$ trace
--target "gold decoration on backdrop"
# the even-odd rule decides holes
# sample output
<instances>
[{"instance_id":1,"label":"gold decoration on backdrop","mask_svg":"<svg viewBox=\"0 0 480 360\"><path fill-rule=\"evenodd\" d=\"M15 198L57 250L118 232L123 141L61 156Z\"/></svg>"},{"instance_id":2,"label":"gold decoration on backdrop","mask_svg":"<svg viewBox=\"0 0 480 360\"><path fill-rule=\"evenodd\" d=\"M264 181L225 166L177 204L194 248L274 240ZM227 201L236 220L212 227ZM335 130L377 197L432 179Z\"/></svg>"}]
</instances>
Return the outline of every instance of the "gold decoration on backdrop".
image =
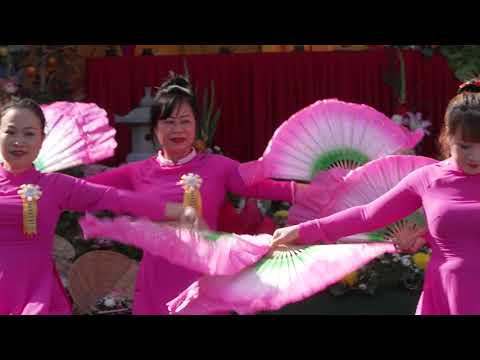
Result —
<instances>
[{"instance_id":1,"label":"gold decoration on backdrop","mask_svg":"<svg viewBox=\"0 0 480 360\"><path fill-rule=\"evenodd\" d=\"M258 45L136 45L135 50L135 55L140 56L146 51L151 51L153 55L177 55L200 54L212 54L224 52L237 53L251 53L260 52L262 46Z\"/></svg>"},{"instance_id":2,"label":"gold decoration on backdrop","mask_svg":"<svg viewBox=\"0 0 480 360\"><path fill-rule=\"evenodd\" d=\"M182 45L136 45L135 50L135 56L139 56L143 55L144 51L152 50L153 55L177 55L182 54Z\"/></svg>"},{"instance_id":3,"label":"gold decoration on backdrop","mask_svg":"<svg viewBox=\"0 0 480 360\"><path fill-rule=\"evenodd\" d=\"M86 58L105 57L110 49L113 49L118 56L122 55L122 51L120 45L75 45L77 53L82 57Z\"/></svg>"},{"instance_id":4,"label":"gold decoration on backdrop","mask_svg":"<svg viewBox=\"0 0 480 360\"><path fill-rule=\"evenodd\" d=\"M340 51L345 50L350 51L354 50L355 51L362 51L368 49L368 45L262 45L262 52L291 52L295 51L299 49L303 49L303 51Z\"/></svg>"},{"instance_id":5,"label":"gold decoration on backdrop","mask_svg":"<svg viewBox=\"0 0 480 360\"><path fill-rule=\"evenodd\" d=\"M214 45L135 45L135 55L140 56L147 54L156 56L167 55L186 55L205 54L228 53L247 53L270 52L292 52L301 49L304 51L330 51L353 50L364 50L368 49L368 45L238 45L234 44L220 45L216 44ZM109 48L111 49L113 45L79 45L79 54L85 57L97 57L105 56ZM114 45L115 51L118 55L123 54L119 45Z\"/></svg>"}]
</instances>

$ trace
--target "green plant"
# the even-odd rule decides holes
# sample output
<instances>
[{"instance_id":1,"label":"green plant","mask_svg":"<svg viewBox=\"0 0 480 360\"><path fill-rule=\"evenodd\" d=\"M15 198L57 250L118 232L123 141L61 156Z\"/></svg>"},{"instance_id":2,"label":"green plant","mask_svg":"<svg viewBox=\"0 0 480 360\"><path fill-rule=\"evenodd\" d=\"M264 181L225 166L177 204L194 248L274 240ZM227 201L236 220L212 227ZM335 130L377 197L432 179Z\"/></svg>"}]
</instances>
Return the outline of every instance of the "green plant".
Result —
<instances>
[{"instance_id":1,"label":"green plant","mask_svg":"<svg viewBox=\"0 0 480 360\"><path fill-rule=\"evenodd\" d=\"M457 79L463 82L479 75L480 73L480 45L443 45L439 47L441 52L447 59L450 67L454 72Z\"/></svg>"},{"instance_id":2,"label":"green plant","mask_svg":"<svg viewBox=\"0 0 480 360\"><path fill-rule=\"evenodd\" d=\"M214 81L212 80L210 84L210 95L206 87L203 93L203 101L201 109L200 120L201 125L200 130L200 137L205 141L207 148L213 148L213 141L215 133L221 113L221 109L214 110L214 102L215 90Z\"/></svg>"},{"instance_id":3,"label":"green plant","mask_svg":"<svg viewBox=\"0 0 480 360\"><path fill-rule=\"evenodd\" d=\"M207 86L203 92L203 101L199 107L200 115L200 125L197 131L197 137L202 140L203 140L207 148L211 149L215 146L213 142L216 130L221 114L221 108L215 109L215 85L213 80L211 80L209 90ZM190 76L186 60L184 57L184 69L185 77L190 78ZM198 88L195 86L195 94L198 94Z\"/></svg>"},{"instance_id":4,"label":"green plant","mask_svg":"<svg viewBox=\"0 0 480 360\"><path fill-rule=\"evenodd\" d=\"M480 45L391 45L391 47L396 48L400 51L403 49L408 49L420 51L424 56L432 56L435 52L438 49L443 56L447 59L449 66L454 73L457 79L463 82L471 79L479 75L480 75ZM392 82L391 78L387 79Z\"/></svg>"},{"instance_id":5,"label":"green plant","mask_svg":"<svg viewBox=\"0 0 480 360\"><path fill-rule=\"evenodd\" d=\"M406 84L405 63L403 53L401 48L397 48L395 54L391 54L389 65L387 70L383 72L383 79L386 84L392 87L394 94L395 98L399 104L406 104ZM397 71L395 56L398 60L399 64L399 71Z\"/></svg>"}]
</instances>

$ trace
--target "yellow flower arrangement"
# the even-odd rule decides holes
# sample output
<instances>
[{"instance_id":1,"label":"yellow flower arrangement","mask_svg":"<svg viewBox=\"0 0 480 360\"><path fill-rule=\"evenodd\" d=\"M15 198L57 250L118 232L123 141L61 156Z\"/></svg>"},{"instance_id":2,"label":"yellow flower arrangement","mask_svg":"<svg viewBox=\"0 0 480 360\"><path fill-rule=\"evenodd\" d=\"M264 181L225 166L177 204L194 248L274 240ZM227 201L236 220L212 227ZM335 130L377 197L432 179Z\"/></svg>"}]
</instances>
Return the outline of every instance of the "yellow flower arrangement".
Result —
<instances>
[{"instance_id":1,"label":"yellow flower arrangement","mask_svg":"<svg viewBox=\"0 0 480 360\"><path fill-rule=\"evenodd\" d=\"M287 218L288 216L288 210L279 210L274 213L274 217L279 218Z\"/></svg>"},{"instance_id":2,"label":"yellow flower arrangement","mask_svg":"<svg viewBox=\"0 0 480 360\"><path fill-rule=\"evenodd\" d=\"M412 256L412 259L414 263L419 269L424 270L425 270L426 266L427 266L430 259L430 255L422 252L418 252Z\"/></svg>"}]
</instances>

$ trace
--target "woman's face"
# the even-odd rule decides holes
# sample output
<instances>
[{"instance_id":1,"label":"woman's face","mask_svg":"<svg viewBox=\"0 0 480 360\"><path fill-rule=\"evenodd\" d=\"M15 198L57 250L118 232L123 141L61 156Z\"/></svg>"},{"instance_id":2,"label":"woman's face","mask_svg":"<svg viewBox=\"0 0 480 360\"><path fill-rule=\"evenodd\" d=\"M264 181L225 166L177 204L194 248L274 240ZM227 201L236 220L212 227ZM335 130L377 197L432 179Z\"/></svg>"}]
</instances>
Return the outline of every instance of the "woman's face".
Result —
<instances>
[{"instance_id":1,"label":"woman's face","mask_svg":"<svg viewBox=\"0 0 480 360\"><path fill-rule=\"evenodd\" d=\"M182 102L175 106L169 118L158 121L154 130L157 140L166 156L176 158L186 156L191 150L195 140L196 130L196 125L195 118L191 106L186 102Z\"/></svg>"},{"instance_id":2,"label":"woman's face","mask_svg":"<svg viewBox=\"0 0 480 360\"><path fill-rule=\"evenodd\" d=\"M16 109L14 108L7 111L0 120L0 148L2 156L5 162L4 166L9 170L22 170L31 167L39 152L44 138L40 119L31 111L27 109Z\"/></svg>"},{"instance_id":3,"label":"woman's face","mask_svg":"<svg viewBox=\"0 0 480 360\"><path fill-rule=\"evenodd\" d=\"M450 140L450 150L452 157L456 163L458 167L464 171L465 173L474 175L480 173L480 143L469 142L462 140L462 136L461 129L457 129L456 134Z\"/></svg>"}]
</instances>

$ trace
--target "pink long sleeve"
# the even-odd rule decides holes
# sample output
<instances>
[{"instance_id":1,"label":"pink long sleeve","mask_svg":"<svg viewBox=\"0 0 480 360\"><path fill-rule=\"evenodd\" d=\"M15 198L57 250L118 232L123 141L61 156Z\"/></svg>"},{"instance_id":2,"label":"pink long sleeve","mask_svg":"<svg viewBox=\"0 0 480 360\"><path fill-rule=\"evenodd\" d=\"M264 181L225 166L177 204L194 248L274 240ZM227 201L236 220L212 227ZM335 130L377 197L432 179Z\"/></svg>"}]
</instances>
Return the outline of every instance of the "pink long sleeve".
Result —
<instances>
[{"instance_id":1,"label":"pink long sleeve","mask_svg":"<svg viewBox=\"0 0 480 360\"><path fill-rule=\"evenodd\" d=\"M229 158L230 162L228 165L227 184L227 189L232 192L239 195L252 198L285 201L292 203L294 198L295 184L294 182L286 181L264 180L254 185L247 185L240 175L239 170L240 163Z\"/></svg>"},{"instance_id":2,"label":"pink long sleeve","mask_svg":"<svg viewBox=\"0 0 480 360\"><path fill-rule=\"evenodd\" d=\"M421 194L425 186L422 168L406 176L399 184L379 198L368 204L363 206L354 207L323 218L301 223L299 226L299 238L298 243L309 244L322 242L327 243L332 243L341 238L350 235L372 231L391 224L409 215L422 206L422 199Z\"/></svg>"},{"instance_id":3,"label":"pink long sleeve","mask_svg":"<svg viewBox=\"0 0 480 360\"><path fill-rule=\"evenodd\" d=\"M84 180L92 183L110 186L121 189L134 190L132 182L132 166L125 165L101 173L84 178Z\"/></svg>"},{"instance_id":4,"label":"pink long sleeve","mask_svg":"<svg viewBox=\"0 0 480 360\"><path fill-rule=\"evenodd\" d=\"M63 175L57 179L60 199L59 202L62 210L86 211L110 210L116 213L122 214L126 213L140 217L147 217L156 220L165 220L165 201L155 196L151 193L136 193L111 187L96 184L92 184L86 181L68 176Z\"/></svg>"}]
</instances>

